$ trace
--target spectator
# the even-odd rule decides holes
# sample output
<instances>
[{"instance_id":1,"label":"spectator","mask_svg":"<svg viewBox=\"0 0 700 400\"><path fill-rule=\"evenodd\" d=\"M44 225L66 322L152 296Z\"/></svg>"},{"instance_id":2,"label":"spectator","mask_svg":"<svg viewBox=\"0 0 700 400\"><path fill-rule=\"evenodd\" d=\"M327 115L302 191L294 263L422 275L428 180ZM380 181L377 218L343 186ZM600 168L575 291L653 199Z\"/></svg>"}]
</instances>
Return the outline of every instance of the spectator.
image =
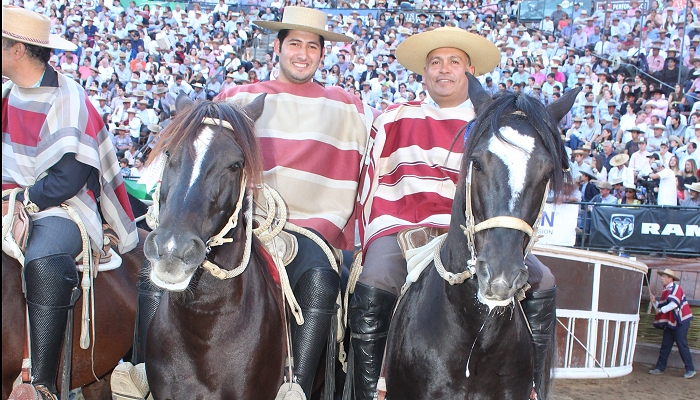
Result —
<instances>
[{"instance_id":1,"label":"spectator","mask_svg":"<svg viewBox=\"0 0 700 400\"><path fill-rule=\"evenodd\" d=\"M618 204L633 205L638 205L642 203L637 197L637 186L629 184L624 184L624 197L619 198Z\"/></svg>"},{"instance_id":2,"label":"spectator","mask_svg":"<svg viewBox=\"0 0 700 400\"><path fill-rule=\"evenodd\" d=\"M695 182L691 184L685 184L684 186L687 190L687 194L685 198L680 205L687 207L700 207L700 182Z\"/></svg>"},{"instance_id":3,"label":"spectator","mask_svg":"<svg viewBox=\"0 0 700 400\"><path fill-rule=\"evenodd\" d=\"M658 179L660 180L658 188L657 201L657 205L667 205L674 206L678 205L675 187L676 187L676 179L673 171L665 167L663 163L659 161L653 161L651 164L652 173L648 177L652 179Z\"/></svg>"},{"instance_id":4,"label":"spectator","mask_svg":"<svg viewBox=\"0 0 700 400\"><path fill-rule=\"evenodd\" d=\"M686 369L684 377L689 379L695 376L695 372L692 358L687 341L687 335L693 315L683 290L677 283L680 279L674 271L668 268L657 272L661 277L663 288L661 296L658 300L650 289L650 299L656 311L654 326L663 330L663 339L658 360L654 368L648 372L653 375L660 375L664 373L669 355L675 341Z\"/></svg>"}]
</instances>

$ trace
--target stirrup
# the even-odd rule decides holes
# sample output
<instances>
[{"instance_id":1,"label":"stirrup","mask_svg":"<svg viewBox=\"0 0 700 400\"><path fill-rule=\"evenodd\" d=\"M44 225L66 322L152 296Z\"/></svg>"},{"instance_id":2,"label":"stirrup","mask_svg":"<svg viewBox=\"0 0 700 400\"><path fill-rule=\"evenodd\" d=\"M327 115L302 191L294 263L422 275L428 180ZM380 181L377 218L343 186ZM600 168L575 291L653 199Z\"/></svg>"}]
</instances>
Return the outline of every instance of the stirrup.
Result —
<instances>
[{"instance_id":1,"label":"stirrup","mask_svg":"<svg viewBox=\"0 0 700 400\"><path fill-rule=\"evenodd\" d=\"M135 366L129 362L125 362L120 364L113 370L110 383L113 400L143 400L152 399L148 382L144 363L140 363Z\"/></svg>"},{"instance_id":2,"label":"stirrup","mask_svg":"<svg viewBox=\"0 0 700 400\"><path fill-rule=\"evenodd\" d=\"M58 400L58 396L50 392L45 386L41 385L34 386L34 385L26 383L22 383L14 387L8 399L9 400Z\"/></svg>"}]
</instances>

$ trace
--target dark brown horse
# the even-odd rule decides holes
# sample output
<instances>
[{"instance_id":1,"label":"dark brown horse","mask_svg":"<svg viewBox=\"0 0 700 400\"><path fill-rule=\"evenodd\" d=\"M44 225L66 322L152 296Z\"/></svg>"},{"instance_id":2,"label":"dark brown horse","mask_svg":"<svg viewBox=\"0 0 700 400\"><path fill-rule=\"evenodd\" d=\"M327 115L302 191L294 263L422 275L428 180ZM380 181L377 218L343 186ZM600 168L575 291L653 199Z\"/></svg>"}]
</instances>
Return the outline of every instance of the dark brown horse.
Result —
<instances>
[{"instance_id":1,"label":"dark brown horse","mask_svg":"<svg viewBox=\"0 0 700 400\"><path fill-rule=\"evenodd\" d=\"M523 94L504 93L491 100L474 76L469 73L469 96L476 108L477 115L467 139L447 237L435 260L409 288L397 307L388 335L386 358L387 395L393 399L528 399L532 391L534 376L534 347L525 317L514 297L527 282L528 274L524 261L540 211L549 189L557 193L563 189L568 164L556 123L570 110L579 90L574 89L546 108L533 97ZM541 398L546 398L552 352L545 359L544 383L536 388ZM468 268L474 276L470 280L455 279L455 274L464 274Z\"/></svg>"},{"instance_id":2,"label":"dark brown horse","mask_svg":"<svg viewBox=\"0 0 700 400\"><path fill-rule=\"evenodd\" d=\"M91 336L94 346L94 372L100 380L98 384L93 374L92 346L89 350L82 350L79 345L81 318L82 298L76 303L74 320L71 389L82 387L85 397L89 399L111 399L108 382L104 380L121 359L127 354L133 343L133 323L136 311L137 289L136 285L144 258L142 248L147 232L139 230L139 245L132 251L121 255L123 262L121 268L99 273L94 282L95 304L95 337ZM22 292L21 269L18 261L2 253L2 399L6 399L12 390L13 381L19 376L21 370L25 332L25 299Z\"/></svg>"},{"instance_id":3,"label":"dark brown horse","mask_svg":"<svg viewBox=\"0 0 700 400\"><path fill-rule=\"evenodd\" d=\"M243 216L251 205L245 195L251 193L250 182L260 182L261 158L252 125L262 112L264 95L246 107L245 114L230 103L205 101L193 104L181 95L177 102L178 115L168 127L154 153L167 155L160 191L159 225L147 238L144 249L151 264L150 281L166 290L147 335L146 368L151 390L156 399L274 399L283 378L285 332L280 289L275 283L261 245L248 230L252 222ZM201 268L204 261L213 263L226 273L239 265L246 269L238 276L220 280ZM238 219L235 227L224 234L233 241L210 249L210 239L221 232L234 215ZM246 265L244 254L247 245L250 250L250 258Z\"/></svg>"}]
</instances>

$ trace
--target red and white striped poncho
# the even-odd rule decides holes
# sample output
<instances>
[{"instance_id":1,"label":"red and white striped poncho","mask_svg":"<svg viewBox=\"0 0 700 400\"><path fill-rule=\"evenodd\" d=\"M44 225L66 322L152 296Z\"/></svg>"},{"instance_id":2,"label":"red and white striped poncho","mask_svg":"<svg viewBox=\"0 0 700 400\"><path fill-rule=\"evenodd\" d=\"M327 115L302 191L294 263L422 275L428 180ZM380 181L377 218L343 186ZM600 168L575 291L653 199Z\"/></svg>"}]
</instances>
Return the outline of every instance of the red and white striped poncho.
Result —
<instances>
[{"instance_id":1,"label":"red and white striped poncho","mask_svg":"<svg viewBox=\"0 0 700 400\"><path fill-rule=\"evenodd\" d=\"M664 288L657 307L661 308L670 303L675 303L677 307L665 313L660 313L655 316L654 326L660 328L667 326L672 329L675 329L680 324L690 321L693 317L690 306L682 289L677 283L672 283Z\"/></svg>"},{"instance_id":2,"label":"red and white striped poncho","mask_svg":"<svg viewBox=\"0 0 700 400\"><path fill-rule=\"evenodd\" d=\"M467 124L475 116L473 108L463 107L441 109L427 103L409 102L391 107L376 119L373 125L371 135L374 142L369 155L369 163L363 172L361 191L361 213L360 234L364 252L374 239L396 233L405 228L422 227L432 227L445 228L449 227L452 203L455 193L464 143L462 134Z\"/></svg>"},{"instance_id":3,"label":"red and white striped poncho","mask_svg":"<svg viewBox=\"0 0 700 400\"><path fill-rule=\"evenodd\" d=\"M77 195L65 202L77 212L85 226L95 248L102 252L103 238L101 212L104 219L116 233L120 241L117 248L123 253L133 249L139 242L134 218L111 139L101 117L91 103L84 89L77 83L47 66L45 74L56 74L57 86L41 86L33 88L20 87L9 81L2 86L2 128L3 142L2 165L2 190L18 187L26 188L35 184L65 153L75 153L77 161L95 168L100 176L99 210L96 195L84 185ZM35 219L50 215L69 218L65 211L56 206L31 215Z\"/></svg>"},{"instance_id":4,"label":"red and white striped poncho","mask_svg":"<svg viewBox=\"0 0 700 400\"><path fill-rule=\"evenodd\" d=\"M242 105L250 102L260 94L267 93L263 113L254 126L261 146L264 163L264 181L281 194L287 204L289 212L289 221L297 225L315 230L334 247L342 249L352 249L354 244L354 227L360 169L366 153L369 127L374 116L373 112L357 98L337 87L323 87L316 83L292 84L275 80L233 87L220 94L219 99L227 99Z\"/></svg>"}]
</instances>

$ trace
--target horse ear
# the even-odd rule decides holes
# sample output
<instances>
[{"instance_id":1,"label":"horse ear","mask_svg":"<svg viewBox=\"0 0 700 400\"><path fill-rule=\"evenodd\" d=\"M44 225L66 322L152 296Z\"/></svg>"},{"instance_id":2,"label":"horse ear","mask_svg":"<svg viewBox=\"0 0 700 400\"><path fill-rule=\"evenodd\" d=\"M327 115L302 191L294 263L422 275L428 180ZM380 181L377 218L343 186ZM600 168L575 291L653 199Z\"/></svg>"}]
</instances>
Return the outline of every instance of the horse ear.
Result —
<instances>
[{"instance_id":1,"label":"horse ear","mask_svg":"<svg viewBox=\"0 0 700 400\"><path fill-rule=\"evenodd\" d=\"M492 99L475 76L468 72L465 73L468 79L468 90L469 98L472 102L475 109L479 108L486 104L490 103Z\"/></svg>"},{"instance_id":2,"label":"horse ear","mask_svg":"<svg viewBox=\"0 0 700 400\"><path fill-rule=\"evenodd\" d=\"M554 118L557 123L563 119L566 114L570 111L575 101L577 96L582 89L579 87L568 91L558 100L554 102L549 104L546 108L551 114Z\"/></svg>"},{"instance_id":3,"label":"horse ear","mask_svg":"<svg viewBox=\"0 0 700 400\"><path fill-rule=\"evenodd\" d=\"M257 121L262 114L264 107L265 103L264 101L267 93L263 93L255 98L251 103L247 104L244 108L246 115L253 121Z\"/></svg>"},{"instance_id":4,"label":"horse ear","mask_svg":"<svg viewBox=\"0 0 700 400\"><path fill-rule=\"evenodd\" d=\"M176 109L178 113L182 113L194 105L194 101L189 98L182 89L176 98L175 105Z\"/></svg>"}]
</instances>

